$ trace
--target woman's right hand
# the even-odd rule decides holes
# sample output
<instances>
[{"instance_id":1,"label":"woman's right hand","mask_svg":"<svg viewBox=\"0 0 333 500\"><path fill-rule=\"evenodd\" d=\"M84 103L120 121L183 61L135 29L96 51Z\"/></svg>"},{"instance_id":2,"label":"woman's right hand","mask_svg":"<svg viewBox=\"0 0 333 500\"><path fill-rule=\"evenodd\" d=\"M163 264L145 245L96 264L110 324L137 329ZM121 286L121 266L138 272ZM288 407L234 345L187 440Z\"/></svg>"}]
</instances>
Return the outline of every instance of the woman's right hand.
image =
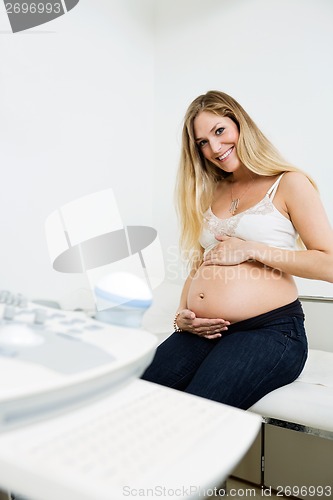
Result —
<instances>
[{"instance_id":1,"label":"woman's right hand","mask_svg":"<svg viewBox=\"0 0 333 500\"><path fill-rule=\"evenodd\" d=\"M179 312L176 321L177 325L180 329L208 339L214 339L218 338L222 336L222 332L227 330L231 322L220 319L197 318L194 312L188 309L184 309Z\"/></svg>"}]
</instances>

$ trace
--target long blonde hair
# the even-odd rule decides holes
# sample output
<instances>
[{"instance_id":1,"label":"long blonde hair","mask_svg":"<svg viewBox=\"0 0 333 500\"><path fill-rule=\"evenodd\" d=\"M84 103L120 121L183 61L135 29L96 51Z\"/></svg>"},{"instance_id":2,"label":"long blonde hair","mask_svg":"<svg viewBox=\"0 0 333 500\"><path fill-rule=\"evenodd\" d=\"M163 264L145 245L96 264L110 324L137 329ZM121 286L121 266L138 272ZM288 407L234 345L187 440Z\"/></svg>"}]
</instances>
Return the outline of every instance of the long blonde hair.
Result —
<instances>
[{"instance_id":1,"label":"long blonde hair","mask_svg":"<svg viewBox=\"0 0 333 500\"><path fill-rule=\"evenodd\" d=\"M180 246L184 256L194 268L198 267L202 259L203 250L199 243L200 235L204 213L208 208L212 200L214 189L217 183L227 175L202 155L195 141L194 132L194 120L201 111L208 111L232 119L236 124L239 130L239 138L236 147L238 156L243 165L256 174L268 176L272 176L288 171L304 172L295 166L288 163L264 135L246 112L234 98L220 91L210 91L198 97L190 104L185 115L182 136L182 146L180 162L177 176L175 194L176 207L180 222ZM315 183L309 176L305 174L315 187Z\"/></svg>"}]
</instances>

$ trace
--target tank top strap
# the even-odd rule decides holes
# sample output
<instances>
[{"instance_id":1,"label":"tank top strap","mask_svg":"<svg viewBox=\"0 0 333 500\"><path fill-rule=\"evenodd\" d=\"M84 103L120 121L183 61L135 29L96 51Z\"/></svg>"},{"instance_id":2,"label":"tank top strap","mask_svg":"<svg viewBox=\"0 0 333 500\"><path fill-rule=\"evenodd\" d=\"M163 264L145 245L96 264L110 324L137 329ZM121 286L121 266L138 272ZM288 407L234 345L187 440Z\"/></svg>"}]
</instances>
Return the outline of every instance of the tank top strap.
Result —
<instances>
[{"instance_id":1,"label":"tank top strap","mask_svg":"<svg viewBox=\"0 0 333 500\"><path fill-rule=\"evenodd\" d=\"M270 198L272 202L273 201L274 197L280 182L284 174L285 173L282 173L275 182L270 188L267 192L267 194Z\"/></svg>"}]
</instances>

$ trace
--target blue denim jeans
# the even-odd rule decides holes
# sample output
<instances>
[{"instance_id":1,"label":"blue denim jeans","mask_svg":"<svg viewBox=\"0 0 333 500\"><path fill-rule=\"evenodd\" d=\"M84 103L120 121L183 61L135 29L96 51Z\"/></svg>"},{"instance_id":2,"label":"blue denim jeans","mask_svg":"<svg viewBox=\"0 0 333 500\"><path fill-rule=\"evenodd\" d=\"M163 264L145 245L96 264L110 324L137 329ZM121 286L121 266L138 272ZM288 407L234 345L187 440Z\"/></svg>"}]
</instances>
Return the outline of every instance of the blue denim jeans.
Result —
<instances>
[{"instance_id":1,"label":"blue denim jeans","mask_svg":"<svg viewBox=\"0 0 333 500\"><path fill-rule=\"evenodd\" d=\"M143 375L143 379L246 410L268 393L295 380L300 374L306 361L308 349L303 317L289 315L272 319L266 314L230 325L228 331L224 332L221 338L209 340L187 332L174 333L158 347L154 359Z\"/></svg>"}]
</instances>

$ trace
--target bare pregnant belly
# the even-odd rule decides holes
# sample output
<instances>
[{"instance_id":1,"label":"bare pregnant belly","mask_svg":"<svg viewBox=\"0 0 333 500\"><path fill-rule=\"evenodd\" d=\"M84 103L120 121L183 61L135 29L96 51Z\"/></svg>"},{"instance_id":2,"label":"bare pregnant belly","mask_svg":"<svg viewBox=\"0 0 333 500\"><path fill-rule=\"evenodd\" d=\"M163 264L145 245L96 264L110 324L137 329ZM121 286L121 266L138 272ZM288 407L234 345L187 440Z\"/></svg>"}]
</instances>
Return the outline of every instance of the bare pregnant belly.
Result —
<instances>
[{"instance_id":1,"label":"bare pregnant belly","mask_svg":"<svg viewBox=\"0 0 333 500\"><path fill-rule=\"evenodd\" d=\"M256 316L287 304L295 300L298 295L296 286L292 277L256 262L246 262L235 266L201 266L193 278L187 295L187 307L195 313L197 317L212 318L221 318L232 323Z\"/></svg>"}]
</instances>

